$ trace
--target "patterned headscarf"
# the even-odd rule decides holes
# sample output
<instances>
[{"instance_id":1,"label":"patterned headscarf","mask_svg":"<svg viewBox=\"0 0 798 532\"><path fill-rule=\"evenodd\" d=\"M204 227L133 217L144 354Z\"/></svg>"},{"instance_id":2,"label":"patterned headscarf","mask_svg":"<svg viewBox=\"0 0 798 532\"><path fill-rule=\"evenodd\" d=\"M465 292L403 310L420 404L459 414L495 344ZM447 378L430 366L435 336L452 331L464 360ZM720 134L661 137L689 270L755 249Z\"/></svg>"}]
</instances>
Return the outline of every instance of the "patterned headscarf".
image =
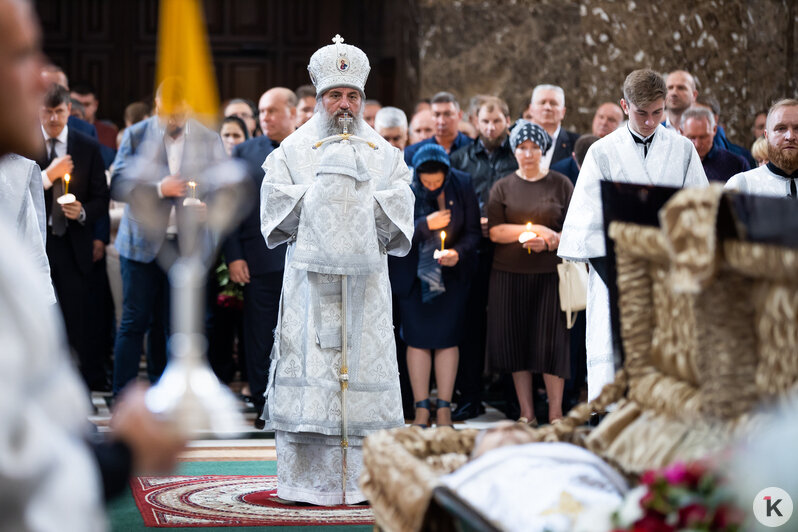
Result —
<instances>
[{"instance_id":1,"label":"patterned headscarf","mask_svg":"<svg viewBox=\"0 0 798 532\"><path fill-rule=\"evenodd\" d=\"M548 133L539 125L520 118L516 123L510 135L510 144L513 151L522 143L527 140L530 140L539 146L542 152L546 153L552 144L552 140Z\"/></svg>"}]
</instances>

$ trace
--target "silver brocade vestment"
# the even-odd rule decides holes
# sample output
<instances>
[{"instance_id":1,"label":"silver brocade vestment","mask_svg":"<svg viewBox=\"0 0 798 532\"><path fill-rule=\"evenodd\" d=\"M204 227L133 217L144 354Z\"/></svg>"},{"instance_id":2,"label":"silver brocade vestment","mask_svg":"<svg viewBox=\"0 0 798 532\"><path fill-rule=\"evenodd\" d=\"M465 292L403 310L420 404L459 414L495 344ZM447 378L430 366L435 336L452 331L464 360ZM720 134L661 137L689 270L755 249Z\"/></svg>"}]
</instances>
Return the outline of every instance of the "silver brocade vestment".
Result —
<instances>
[{"instance_id":1,"label":"silver brocade vestment","mask_svg":"<svg viewBox=\"0 0 798 532\"><path fill-rule=\"evenodd\" d=\"M724 189L737 191L742 193L778 197L786 197L790 196L790 179L778 175L774 173L765 165L754 169L734 175L724 184Z\"/></svg>"},{"instance_id":2,"label":"silver brocade vestment","mask_svg":"<svg viewBox=\"0 0 798 532\"><path fill-rule=\"evenodd\" d=\"M364 501L357 486L362 438L374 431L402 426L403 420L395 348L386 253L402 256L411 248L414 197L409 187L410 174L400 153L364 124L361 136L379 146L377 151L362 143L347 145L333 142L312 150L313 144L325 135L319 129L320 118L317 114L269 155L264 165L265 174L261 192L261 230L269 247L288 242L282 295L266 398L265 418L276 433L278 457L278 495L283 498L327 505ZM338 375L341 356L341 275L348 275L348 313L347 318L349 382L348 403L350 461L346 501L341 501L340 435L341 431L341 405Z\"/></svg>"},{"instance_id":3,"label":"silver brocade vestment","mask_svg":"<svg viewBox=\"0 0 798 532\"><path fill-rule=\"evenodd\" d=\"M5 223L15 228L18 237L23 243L41 278L42 287L47 291L47 301L53 305L57 302L50 275L49 261L45 251L46 233L45 207L41 171L35 162L15 154L8 154L0 159L0 215Z\"/></svg>"},{"instance_id":4,"label":"silver brocade vestment","mask_svg":"<svg viewBox=\"0 0 798 532\"><path fill-rule=\"evenodd\" d=\"M566 259L582 261L606 256L600 185L601 181L676 187L702 187L708 184L699 156L689 140L660 125L656 129L647 156L643 158L643 146L635 143L627 127L622 127L593 144L589 150L580 171L564 224L558 255ZM586 342L587 352L588 400L595 399L604 385L613 381L615 373L608 288L592 268L588 280L587 307L586 311L587 331Z\"/></svg>"},{"instance_id":5,"label":"silver brocade vestment","mask_svg":"<svg viewBox=\"0 0 798 532\"><path fill-rule=\"evenodd\" d=\"M31 260L23 242L13 234L17 228L4 221L0 225L0 329L0 472L0 530L17 532L36 531L99 531L105 529L101 479L96 460L86 442L89 408L88 393L69 359L60 311L49 300L49 293L36 266Z\"/></svg>"}]
</instances>

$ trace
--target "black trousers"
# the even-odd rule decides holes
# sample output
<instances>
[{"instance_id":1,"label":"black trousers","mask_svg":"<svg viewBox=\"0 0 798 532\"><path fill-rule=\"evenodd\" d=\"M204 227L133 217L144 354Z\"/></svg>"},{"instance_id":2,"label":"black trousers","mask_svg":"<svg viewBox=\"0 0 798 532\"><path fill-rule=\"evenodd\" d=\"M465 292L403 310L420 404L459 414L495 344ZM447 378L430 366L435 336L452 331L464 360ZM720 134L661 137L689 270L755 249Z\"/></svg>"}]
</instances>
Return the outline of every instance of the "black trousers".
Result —
<instances>
[{"instance_id":1,"label":"black trousers","mask_svg":"<svg viewBox=\"0 0 798 532\"><path fill-rule=\"evenodd\" d=\"M492 248L478 254L478 265L470 287L466 308L465 326L461 342L459 346L459 361L455 387L460 393L462 403L472 402L476 403L481 402L482 398L487 316L488 287L493 257Z\"/></svg>"},{"instance_id":2,"label":"black trousers","mask_svg":"<svg viewBox=\"0 0 798 532\"><path fill-rule=\"evenodd\" d=\"M53 284L58 302L63 317L69 346L77 356L81 372L92 365L87 356L85 337L86 329L85 325L88 282L87 276L79 269L68 235L57 236L48 231L46 249L48 256Z\"/></svg>"},{"instance_id":3,"label":"black trousers","mask_svg":"<svg viewBox=\"0 0 798 532\"><path fill-rule=\"evenodd\" d=\"M90 389L103 390L108 384L108 378L111 366L111 356L113 351L115 334L114 307L107 273L105 256L93 264L87 280L88 289L85 312L85 365L81 365L81 372Z\"/></svg>"},{"instance_id":4,"label":"black trousers","mask_svg":"<svg viewBox=\"0 0 798 532\"><path fill-rule=\"evenodd\" d=\"M414 416L414 401L409 376L406 355L407 345L402 339L400 334L401 320L401 311L399 303L399 298L396 294L392 294L392 313L397 360L397 364L399 375L400 388L404 415L406 419L412 419Z\"/></svg>"},{"instance_id":5,"label":"black trousers","mask_svg":"<svg viewBox=\"0 0 798 532\"><path fill-rule=\"evenodd\" d=\"M265 401L264 395L268 379L270 364L270 356L274 340L274 331L277 325L280 298L282 287L283 271L251 275L250 283L244 286L244 300L243 329L245 357L248 377L253 404L257 407L262 407Z\"/></svg>"}]
</instances>

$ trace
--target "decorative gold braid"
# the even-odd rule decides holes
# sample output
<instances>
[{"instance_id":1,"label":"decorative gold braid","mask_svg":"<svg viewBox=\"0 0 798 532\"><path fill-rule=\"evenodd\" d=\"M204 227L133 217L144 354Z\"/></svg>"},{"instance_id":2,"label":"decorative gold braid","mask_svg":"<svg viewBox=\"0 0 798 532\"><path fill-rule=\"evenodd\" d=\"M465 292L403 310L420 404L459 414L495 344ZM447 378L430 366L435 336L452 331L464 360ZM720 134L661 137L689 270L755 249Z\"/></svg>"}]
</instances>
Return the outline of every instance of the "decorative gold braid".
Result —
<instances>
[{"instance_id":1,"label":"decorative gold braid","mask_svg":"<svg viewBox=\"0 0 798 532\"><path fill-rule=\"evenodd\" d=\"M424 514L439 476L454 471L467 461L479 431L474 429L454 430L449 428L421 429L417 426L373 433L363 441L363 459L364 465L360 479L361 490L371 503L378 526L387 531L403 531L420 530ZM392 483L385 479L396 479Z\"/></svg>"},{"instance_id":2,"label":"decorative gold braid","mask_svg":"<svg viewBox=\"0 0 798 532\"><path fill-rule=\"evenodd\" d=\"M765 244L728 241L724 243L724 252L730 268L756 280L749 303L755 313L754 325L758 348L759 361L756 372L757 391L762 397L785 396L798 380L798 356L787 356L798 352L798 251Z\"/></svg>"}]
</instances>

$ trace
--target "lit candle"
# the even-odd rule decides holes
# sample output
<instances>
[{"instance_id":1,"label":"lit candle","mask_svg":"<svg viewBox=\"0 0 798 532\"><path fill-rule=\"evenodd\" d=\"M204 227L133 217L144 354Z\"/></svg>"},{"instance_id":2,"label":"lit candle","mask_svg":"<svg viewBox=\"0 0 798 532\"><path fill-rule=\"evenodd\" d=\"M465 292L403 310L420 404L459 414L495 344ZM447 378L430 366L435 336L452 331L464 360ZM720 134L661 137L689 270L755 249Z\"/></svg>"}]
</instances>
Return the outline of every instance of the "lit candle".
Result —
<instances>
[{"instance_id":1,"label":"lit candle","mask_svg":"<svg viewBox=\"0 0 798 532\"><path fill-rule=\"evenodd\" d=\"M197 186L196 182L192 180L188 182L188 184L191 189L191 198L196 199L196 186Z\"/></svg>"},{"instance_id":2,"label":"lit candle","mask_svg":"<svg viewBox=\"0 0 798 532\"><path fill-rule=\"evenodd\" d=\"M532 226L531 222L527 222L526 227L526 231L528 232L532 232ZM527 248L528 254L531 254L531 248Z\"/></svg>"},{"instance_id":3,"label":"lit candle","mask_svg":"<svg viewBox=\"0 0 798 532\"><path fill-rule=\"evenodd\" d=\"M441 231L440 235L441 239L441 252L443 252L445 248L444 245L446 235L445 231Z\"/></svg>"},{"instance_id":4,"label":"lit candle","mask_svg":"<svg viewBox=\"0 0 798 532\"><path fill-rule=\"evenodd\" d=\"M64 195L68 194L68 190L69 184L71 178L69 174L68 173L64 175L64 180L65 186Z\"/></svg>"}]
</instances>

